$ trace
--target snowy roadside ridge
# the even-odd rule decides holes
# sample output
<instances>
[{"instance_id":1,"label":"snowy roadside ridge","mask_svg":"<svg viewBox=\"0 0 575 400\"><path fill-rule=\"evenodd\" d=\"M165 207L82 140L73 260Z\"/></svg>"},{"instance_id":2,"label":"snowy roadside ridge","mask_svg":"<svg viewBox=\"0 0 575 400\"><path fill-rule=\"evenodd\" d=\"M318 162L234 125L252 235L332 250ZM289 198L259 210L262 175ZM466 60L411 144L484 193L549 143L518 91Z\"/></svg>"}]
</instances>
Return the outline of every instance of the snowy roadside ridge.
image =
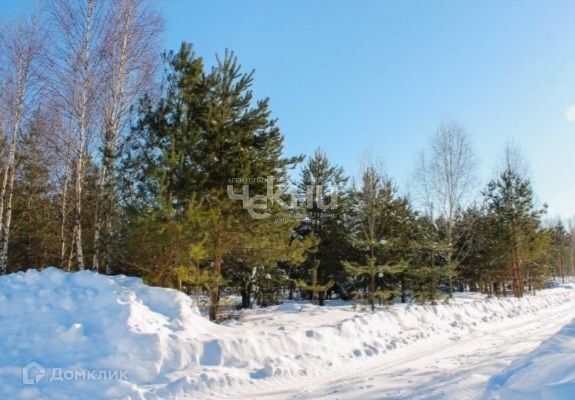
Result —
<instances>
[{"instance_id":1,"label":"snowy roadside ridge","mask_svg":"<svg viewBox=\"0 0 575 400\"><path fill-rule=\"evenodd\" d=\"M490 323L513 318L566 304L575 304L575 290L569 287L549 289L523 298L456 300L449 304L395 306L373 313L352 312L347 310L307 305L300 311L289 305L276 307L266 311L276 319L275 324L253 323L248 320L225 326L214 324L200 316L189 297L175 290L146 286L140 279L121 276L106 276L87 271L69 273L52 268L40 271L32 270L0 277L0 392L4 398L57 399L187 399L233 387L298 377L312 377L331 368L345 367L348 362L373 358L433 338L455 338L488 327ZM55 367L64 370L126 370L126 379L52 381L48 378ZM27 385L22 382L22 368L30 362L37 362L46 368L46 377L36 384Z\"/></svg>"},{"instance_id":2,"label":"snowy roadside ridge","mask_svg":"<svg viewBox=\"0 0 575 400\"><path fill-rule=\"evenodd\" d=\"M433 337L457 338L484 327L488 327L490 323L509 319L570 303L575 303L575 290L565 289L548 289L536 295L519 299L511 298L477 300L460 303L454 302L450 304L397 306L373 313L350 313L350 318L335 325L324 325L302 330L295 326L286 326L267 331L251 334L247 326L243 331L241 322L234 330L233 335L223 338L214 338L205 343L204 353L210 361L201 365L197 374L184 376L177 383L180 389L207 391L215 390L223 386L235 385L256 380L275 378L288 378L310 376L320 373L331 367L342 366L352 360L365 357L383 356L387 353Z\"/></svg>"}]
</instances>

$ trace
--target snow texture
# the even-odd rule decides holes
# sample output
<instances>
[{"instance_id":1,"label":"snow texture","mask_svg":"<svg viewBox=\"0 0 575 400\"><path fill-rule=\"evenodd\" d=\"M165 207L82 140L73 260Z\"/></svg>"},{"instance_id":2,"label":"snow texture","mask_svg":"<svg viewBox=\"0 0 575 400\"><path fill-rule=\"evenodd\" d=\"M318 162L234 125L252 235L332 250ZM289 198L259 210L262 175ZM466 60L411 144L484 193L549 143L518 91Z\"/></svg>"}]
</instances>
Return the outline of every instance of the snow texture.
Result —
<instances>
[{"instance_id":1,"label":"snow texture","mask_svg":"<svg viewBox=\"0 0 575 400\"><path fill-rule=\"evenodd\" d=\"M371 313L355 311L347 304L341 303L325 307L291 303L265 309L247 311L242 320L219 325L210 322L200 315L188 296L175 290L145 286L140 279L121 276L105 276L87 271L68 273L51 267L42 271L30 270L0 277L0 399L114 399L137 400L223 398L220 394L233 393L229 398L253 398L262 386L278 388L275 398L283 398L303 379L319 379L326 371L343 370L353 363L377 362L383 365L392 353L409 355L410 348L432 346L438 340L455 341L485 326L575 302L575 290L562 287L545 290L538 295L521 298L489 299L479 295L461 295L453 303L434 306L397 305ZM537 371L554 376L547 390L572 390L573 355L545 360L545 370L520 369L534 382ZM24 382L22 368L36 362L45 373L36 383ZM516 371L493 381L493 385L504 384L503 393L512 393L515 384ZM571 327L552 343L574 346L569 336L575 328Z\"/></svg>"},{"instance_id":2,"label":"snow texture","mask_svg":"<svg viewBox=\"0 0 575 400\"><path fill-rule=\"evenodd\" d=\"M526 356L518 359L502 372L491 378L485 394L484 399L513 400L573 400L575 396L575 319L542 344L535 350Z\"/></svg>"}]
</instances>

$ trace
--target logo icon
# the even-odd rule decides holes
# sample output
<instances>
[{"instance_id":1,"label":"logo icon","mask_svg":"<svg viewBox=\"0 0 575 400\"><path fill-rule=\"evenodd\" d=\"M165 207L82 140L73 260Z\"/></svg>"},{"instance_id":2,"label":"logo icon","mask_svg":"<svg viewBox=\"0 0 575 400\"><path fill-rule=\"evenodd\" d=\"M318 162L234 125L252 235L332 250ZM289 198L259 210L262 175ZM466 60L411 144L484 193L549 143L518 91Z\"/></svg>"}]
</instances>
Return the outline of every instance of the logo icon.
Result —
<instances>
[{"instance_id":1,"label":"logo icon","mask_svg":"<svg viewBox=\"0 0 575 400\"><path fill-rule=\"evenodd\" d=\"M44 367L40 364L36 362L31 362L22 369L22 380L23 384L27 385L31 385L39 383L44 377L46 373Z\"/></svg>"}]
</instances>

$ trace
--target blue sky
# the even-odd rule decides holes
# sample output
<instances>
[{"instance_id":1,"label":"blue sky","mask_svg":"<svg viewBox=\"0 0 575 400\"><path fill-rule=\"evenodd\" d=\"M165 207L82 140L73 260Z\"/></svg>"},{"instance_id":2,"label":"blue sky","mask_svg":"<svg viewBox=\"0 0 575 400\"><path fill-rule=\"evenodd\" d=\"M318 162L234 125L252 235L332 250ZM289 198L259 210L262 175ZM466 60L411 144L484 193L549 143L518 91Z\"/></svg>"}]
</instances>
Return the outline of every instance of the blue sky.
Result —
<instances>
[{"instance_id":1,"label":"blue sky","mask_svg":"<svg viewBox=\"0 0 575 400\"><path fill-rule=\"evenodd\" d=\"M183 39L193 42L199 54L212 61L214 53L233 48L245 69L255 69L255 91L258 96L271 98L271 105L285 135L287 154L310 153L319 146L351 175L357 174L360 156L367 151L383 162L387 171L403 187L407 187L416 154L443 119L457 119L472 135L479 160L482 183L493 176L506 141L512 140L520 145L528 162L536 191L541 202L549 202L550 214L575 215L575 122L566 119L566 109L575 102L575 1L563 1L357 1L195 1L175 0L164 2L163 8L167 22L166 45L175 49Z\"/></svg>"},{"instance_id":2,"label":"blue sky","mask_svg":"<svg viewBox=\"0 0 575 400\"><path fill-rule=\"evenodd\" d=\"M319 146L350 175L358 174L360 157L367 152L384 163L386 171L405 189L410 178L415 156L443 119L455 119L465 126L472 136L480 164L481 187L493 176L506 142L511 140L519 144L528 162L539 201L549 203L551 215L575 215L575 113L568 120L567 109L575 103L575 1L495 1L273 0L219 1L166 0L158 3L166 19L165 48L177 49L183 39L193 43L198 54L213 62L213 55L227 48L234 50L246 70L255 69L255 92L258 97L270 97L272 109L284 133L287 154L310 154ZM14 0L0 4L1 15L6 15L28 6L33 1Z\"/></svg>"}]
</instances>

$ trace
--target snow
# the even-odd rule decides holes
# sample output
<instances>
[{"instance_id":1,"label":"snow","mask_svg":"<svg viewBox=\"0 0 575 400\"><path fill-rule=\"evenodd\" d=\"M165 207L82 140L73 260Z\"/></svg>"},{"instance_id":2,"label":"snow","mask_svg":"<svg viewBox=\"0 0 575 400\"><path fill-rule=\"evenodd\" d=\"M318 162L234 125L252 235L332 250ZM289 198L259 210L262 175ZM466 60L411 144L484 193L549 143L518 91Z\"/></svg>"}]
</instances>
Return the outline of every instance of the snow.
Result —
<instances>
[{"instance_id":1,"label":"snow","mask_svg":"<svg viewBox=\"0 0 575 400\"><path fill-rule=\"evenodd\" d=\"M202 343L199 339L203 334L218 335L224 328L210 323L200 316L187 296L177 291L146 286L138 279L121 276L107 277L90 272L65 273L53 267L40 272L35 270L0 277L0 367L0 392L3 398L19 398L24 393L29 393L29 398L87 399L104 398L143 398L140 387L163 380L166 374L200 363ZM70 374L94 371L113 376L127 370L127 380L107 379L68 379L59 381L54 368ZM22 367L33 361L47 369L46 376L37 384L28 387L22 383Z\"/></svg>"},{"instance_id":2,"label":"snow","mask_svg":"<svg viewBox=\"0 0 575 400\"><path fill-rule=\"evenodd\" d=\"M575 290L567 285L547 289L532 297L496 299L476 294L458 294L452 303L435 306L395 305L373 313L356 311L347 303L339 301L324 307L288 302L279 306L243 312L241 320L231 320L222 325L213 324L199 314L192 299L178 291L145 286L140 279L121 276L105 276L87 271L68 273L52 268L41 271L32 270L0 277L0 398L85 399L264 399L451 398L450 393L466 393L465 399L480 398L490 378L504 370L512 361L522 357L575 317ZM23 383L22 368L33 362L46 370L38 383ZM561 373L550 369L552 383L563 382ZM514 382L513 374L492 384ZM559 370L563 367L560 357L555 364ZM571 372L565 375L567 391Z\"/></svg>"},{"instance_id":3,"label":"snow","mask_svg":"<svg viewBox=\"0 0 575 400\"><path fill-rule=\"evenodd\" d=\"M484 398L488 399L531 400L545 399L562 400L572 400L575 396L575 319L556 334L542 344L535 350L529 354L516 360L505 370L490 379Z\"/></svg>"}]
</instances>

